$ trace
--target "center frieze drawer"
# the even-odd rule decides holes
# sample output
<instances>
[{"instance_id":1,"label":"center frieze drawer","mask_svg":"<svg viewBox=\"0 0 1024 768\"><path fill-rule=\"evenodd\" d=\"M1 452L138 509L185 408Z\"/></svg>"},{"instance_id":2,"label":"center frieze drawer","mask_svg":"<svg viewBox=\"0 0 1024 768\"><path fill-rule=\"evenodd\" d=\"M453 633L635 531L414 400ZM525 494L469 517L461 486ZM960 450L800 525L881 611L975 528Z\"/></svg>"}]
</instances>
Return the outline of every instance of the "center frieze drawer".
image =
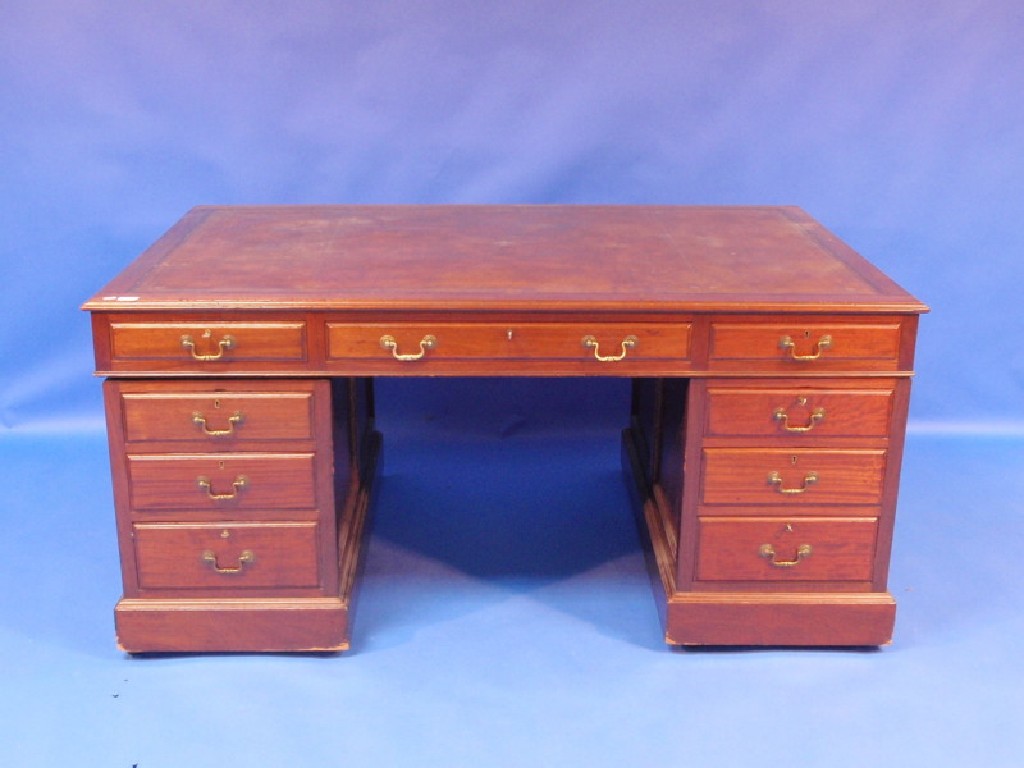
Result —
<instances>
[{"instance_id":1,"label":"center frieze drawer","mask_svg":"<svg viewBox=\"0 0 1024 768\"><path fill-rule=\"evenodd\" d=\"M877 505L881 503L886 454L884 449L859 449L839 450L817 449L707 448L703 450L703 503L709 505Z\"/></svg>"},{"instance_id":2,"label":"center frieze drawer","mask_svg":"<svg viewBox=\"0 0 1024 768\"><path fill-rule=\"evenodd\" d=\"M391 357L403 362L482 359L563 360L622 362L649 360L686 361L690 356L690 327L688 323L610 322L450 323L327 323L328 360L365 359L386 360Z\"/></svg>"},{"instance_id":3,"label":"center frieze drawer","mask_svg":"<svg viewBox=\"0 0 1024 768\"><path fill-rule=\"evenodd\" d=\"M313 453L268 454L244 453L209 453L211 454L128 455L131 507L136 511L182 510L226 513L230 510L282 509L297 510L310 510L317 507Z\"/></svg>"},{"instance_id":4,"label":"center frieze drawer","mask_svg":"<svg viewBox=\"0 0 1024 768\"><path fill-rule=\"evenodd\" d=\"M237 588L315 588L320 584L317 522L302 522L177 524L173 523L137 523L133 528L139 583L141 589L185 589L206 588L218 590Z\"/></svg>"},{"instance_id":5,"label":"center frieze drawer","mask_svg":"<svg viewBox=\"0 0 1024 768\"><path fill-rule=\"evenodd\" d=\"M700 518L697 578L704 581L869 581L872 577L876 543L877 523L875 518L827 518L823 519L735 518Z\"/></svg>"}]
</instances>

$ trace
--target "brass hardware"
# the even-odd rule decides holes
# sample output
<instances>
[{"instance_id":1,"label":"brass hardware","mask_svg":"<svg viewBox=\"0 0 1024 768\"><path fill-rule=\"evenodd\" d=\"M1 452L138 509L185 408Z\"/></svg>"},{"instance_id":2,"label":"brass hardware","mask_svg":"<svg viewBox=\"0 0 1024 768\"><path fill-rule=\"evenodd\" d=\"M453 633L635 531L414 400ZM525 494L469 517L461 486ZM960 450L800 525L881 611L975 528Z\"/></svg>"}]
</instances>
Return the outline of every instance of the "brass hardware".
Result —
<instances>
[{"instance_id":1,"label":"brass hardware","mask_svg":"<svg viewBox=\"0 0 1024 768\"><path fill-rule=\"evenodd\" d=\"M790 425L787 410L783 407L778 407L773 413L774 420L780 422L782 427L785 431L801 433L811 431L821 421L825 418L825 410L822 406L813 409L807 422L805 425ZM806 398L799 398L796 404L801 406L806 404Z\"/></svg>"},{"instance_id":2,"label":"brass hardware","mask_svg":"<svg viewBox=\"0 0 1024 768\"><path fill-rule=\"evenodd\" d=\"M380 338L380 345L383 349L391 351L395 359L402 361L415 361L423 358L427 350L435 348L437 344L437 340L435 336L429 334L423 337L419 343L420 352L415 354L398 354L398 342L392 335L386 334Z\"/></svg>"},{"instance_id":3,"label":"brass hardware","mask_svg":"<svg viewBox=\"0 0 1024 768\"><path fill-rule=\"evenodd\" d=\"M620 361L626 358L629 349L635 348L639 340L635 335L627 335L621 343L621 354L617 356L602 356L599 352L599 341L592 335L587 335L582 338L582 346L589 349L593 349L595 358L599 361L604 362L613 362Z\"/></svg>"},{"instance_id":4,"label":"brass hardware","mask_svg":"<svg viewBox=\"0 0 1024 768\"><path fill-rule=\"evenodd\" d=\"M774 486L776 491L783 494L792 495L801 494L806 492L811 484L817 482L819 478L817 473L813 472L806 474L803 479L803 483L801 487L793 488L787 488L783 487L783 479L781 475L778 471L772 471L767 478L768 483Z\"/></svg>"},{"instance_id":5,"label":"brass hardware","mask_svg":"<svg viewBox=\"0 0 1024 768\"><path fill-rule=\"evenodd\" d=\"M199 476L197 479L197 485L201 490L205 490L208 497L212 500L227 500L237 498L239 493L248 483L247 477L243 475L238 475L232 483L233 489L232 493L213 493L212 486L210 480L205 476Z\"/></svg>"},{"instance_id":6,"label":"brass hardware","mask_svg":"<svg viewBox=\"0 0 1024 768\"><path fill-rule=\"evenodd\" d=\"M211 565L214 571L221 574L233 574L240 573L247 564L251 565L256 560L252 550L247 549L242 551L238 559L238 565L231 567L223 567L219 565L216 554L211 550L204 550L201 556L203 562Z\"/></svg>"},{"instance_id":7,"label":"brass hardware","mask_svg":"<svg viewBox=\"0 0 1024 768\"><path fill-rule=\"evenodd\" d=\"M796 565L804 558L811 556L812 552L812 548L810 544L803 544L799 545L796 551L796 557L792 560L775 560L776 554L772 545L767 543L761 545L759 549L760 556L769 560L772 566L781 568L792 567Z\"/></svg>"},{"instance_id":8,"label":"brass hardware","mask_svg":"<svg viewBox=\"0 0 1024 768\"><path fill-rule=\"evenodd\" d=\"M507 329L507 340L510 341L513 339L513 329L509 328L511 329Z\"/></svg>"},{"instance_id":9,"label":"brass hardware","mask_svg":"<svg viewBox=\"0 0 1024 768\"><path fill-rule=\"evenodd\" d=\"M243 414L237 411L227 419L229 426L225 429L209 429L206 424L206 420L201 412L196 411L192 413L192 421L201 429L203 433L209 436L225 436L233 433L236 426L241 424L244 418ZM219 402L214 405L219 408Z\"/></svg>"},{"instance_id":10,"label":"brass hardware","mask_svg":"<svg viewBox=\"0 0 1024 768\"><path fill-rule=\"evenodd\" d=\"M192 358L198 361L215 361L222 358L226 350L233 348L235 342L232 336L228 335L224 335L218 343L218 353L206 355L197 354L195 342L189 333L181 336L181 344L182 348L190 352ZM210 331L206 331L203 335L204 338L208 338L212 335Z\"/></svg>"},{"instance_id":11,"label":"brass hardware","mask_svg":"<svg viewBox=\"0 0 1024 768\"><path fill-rule=\"evenodd\" d=\"M832 346L832 337L829 333L820 337L815 346L815 350L812 354L806 355L797 355L795 349L796 345L791 336L787 335L781 338L779 344L780 348L784 350L788 350L790 354L790 359L800 361L810 361L819 359L824 351Z\"/></svg>"}]
</instances>

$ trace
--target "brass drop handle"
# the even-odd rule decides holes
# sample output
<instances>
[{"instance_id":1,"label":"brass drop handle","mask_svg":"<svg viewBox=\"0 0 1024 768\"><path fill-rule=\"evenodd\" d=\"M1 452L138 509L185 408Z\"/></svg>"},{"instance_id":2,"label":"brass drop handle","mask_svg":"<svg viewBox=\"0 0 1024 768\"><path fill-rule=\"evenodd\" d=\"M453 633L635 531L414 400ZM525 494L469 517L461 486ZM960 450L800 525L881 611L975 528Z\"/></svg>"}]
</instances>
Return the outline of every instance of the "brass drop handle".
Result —
<instances>
[{"instance_id":1,"label":"brass drop handle","mask_svg":"<svg viewBox=\"0 0 1024 768\"><path fill-rule=\"evenodd\" d=\"M829 333L820 337L816 343L814 351L810 354L806 355L800 355L796 354L796 344L790 335L783 336L780 340L779 345L782 350L788 350L790 359L800 361L811 361L819 359L824 351L831 347L832 343L832 337Z\"/></svg>"},{"instance_id":2,"label":"brass drop handle","mask_svg":"<svg viewBox=\"0 0 1024 768\"><path fill-rule=\"evenodd\" d=\"M778 471L772 471L768 476L767 480L769 484L774 486L776 491L782 494L793 495L801 494L806 492L811 484L817 482L819 478L817 473L813 472L806 474L803 479L803 483L800 487L790 488L783 487L783 479L781 475Z\"/></svg>"},{"instance_id":3,"label":"brass drop handle","mask_svg":"<svg viewBox=\"0 0 1024 768\"><path fill-rule=\"evenodd\" d=\"M217 573L224 574L234 574L242 572L244 567L255 563L255 557L252 550L247 549L242 551L238 559L238 566L223 567L219 565L216 554L211 550L204 550L201 556L202 562L209 564Z\"/></svg>"},{"instance_id":4,"label":"brass drop handle","mask_svg":"<svg viewBox=\"0 0 1024 768\"><path fill-rule=\"evenodd\" d=\"M243 422L244 416L239 410L227 418L228 426L226 429L209 429L204 415L198 411L192 412L192 422L200 428L205 435L212 436L223 436L230 435L235 431L235 427L239 425Z\"/></svg>"},{"instance_id":5,"label":"brass drop handle","mask_svg":"<svg viewBox=\"0 0 1024 768\"><path fill-rule=\"evenodd\" d=\"M213 493L211 481L205 476L199 476L197 479L197 485L201 490L205 490L207 497L212 500L228 500L237 498L239 493L248 483L247 477L243 475L238 475L232 483L233 489L231 493Z\"/></svg>"},{"instance_id":6,"label":"brass drop handle","mask_svg":"<svg viewBox=\"0 0 1024 768\"><path fill-rule=\"evenodd\" d=\"M217 344L218 350L215 354L198 354L196 350L196 345L191 335L185 334L181 336L181 345L183 349L190 352L192 358L198 361L214 361L219 360L223 357L226 350L233 348L235 343L234 338L230 335L224 335ZM209 330L204 332L203 338L210 338L212 335Z\"/></svg>"},{"instance_id":7,"label":"brass drop handle","mask_svg":"<svg viewBox=\"0 0 1024 768\"><path fill-rule=\"evenodd\" d=\"M780 422L783 429L789 432L801 433L811 431L821 421L825 418L825 409L821 407L814 408L811 412L807 423L803 425L790 425L787 410L783 407L778 407L773 413L774 420ZM802 406L806 405L806 398L800 397L797 402L797 405Z\"/></svg>"},{"instance_id":8,"label":"brass drop handle","mask_svg":"<svg viewBox=\"0 0 1024 768\"><path fill-rule=\"evenodd\" d=\"M811 556L812 552L812 548L810 544L802 544L797 547L795 558L792 560L777 560L775 551L771 544L761 544L759 551L760 556L769 560L772 566L776 567L785 568L792 567L798 564L804 558Z\"/></svg>"},{"instance_id":9,"label":"brass drop handle","mask_svg":"<svg viewBox=\"0 0 1024 768\"><path fill-rule=\"evenodd\" d=\"M599 351L599 343L595 336L591 335L587 335L582 338L582 345L584 348L593 349L595 358L599 361L604 362L616 362L625 359L629 350L636 347L639 340L635 335L628 335L621 341L621 354L616 356L602 356Z\"/></svg>"},{"instance_id":10,"label":"brass drop handle","mask_svg":"<svg viewBox=\"0 0 1024 768\"><path fill-rule=\"evenodd\" d=\"M430 334L424 336L419 343L419 353L411 354L399 354L398 349L398 344L394 336L387 334L380 337L380 345L383 349L391 351L394 358L400 361L413 361L422 359L425 355L427 350L435 348L437 344L437 340L435 336Z\"/></svg>"}]
</instances>

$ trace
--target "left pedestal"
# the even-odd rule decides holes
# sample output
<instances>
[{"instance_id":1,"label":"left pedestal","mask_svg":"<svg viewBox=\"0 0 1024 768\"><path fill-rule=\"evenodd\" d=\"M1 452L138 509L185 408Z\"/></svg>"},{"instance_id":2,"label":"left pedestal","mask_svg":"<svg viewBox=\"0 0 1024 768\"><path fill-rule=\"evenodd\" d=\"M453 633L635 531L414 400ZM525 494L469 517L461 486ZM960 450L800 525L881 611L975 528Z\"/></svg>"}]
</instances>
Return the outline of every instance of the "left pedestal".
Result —
<instances>
[{"instance_id":1,"label":"left pedestal","mask_svg":"<svg viewBox=\"0 0 1024 768\"><path fill-rule=\"evenodd\" d=\"M119 645L128 652L338 651L349 648L351 616L381 438L373 429L372 381L365 379L301 379L111 380L104 383L124 593L114 612Z\"/></svg>"}]
</instances>

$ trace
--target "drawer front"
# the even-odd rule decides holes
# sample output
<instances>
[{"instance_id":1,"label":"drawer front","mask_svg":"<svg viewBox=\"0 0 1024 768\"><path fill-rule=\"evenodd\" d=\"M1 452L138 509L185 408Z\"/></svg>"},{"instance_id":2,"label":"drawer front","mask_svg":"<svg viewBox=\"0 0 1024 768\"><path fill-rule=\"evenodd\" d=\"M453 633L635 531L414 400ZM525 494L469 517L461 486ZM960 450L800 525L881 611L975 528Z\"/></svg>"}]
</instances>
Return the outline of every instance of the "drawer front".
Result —
<instances>
[{"instance_id":1,"label":"drawer front","mask_svg":"<svg viewBox=\"0 0 1024 768\"><path fill-rule=\"evenodd\" d=\"M683 361L690 357L690 333L689 324L635 323L595 323L465 324L350 324L328 323L328 360L365 359L427 364L431 361L489 359L512 360L550 360L604 363L661 360Z\"/></svg>"},{"instance_id":2,"label":"drawer front","mask_svg":"<svg viewBox=\"0 0 1024 768\"><path fill-rule=\"evenodd\" d=\"M317 507L313 453L272 454L219 453L221 454L128 455L131 507L137 511L182 510L227 514L231 511L297 509L309 510Z\"/></svg>"},{"instance_id":3,"label":"drawer front","mask_svg":"<svg viewBox=\"0 0 1024 768\"><path fill-rule=\"evenodd\" d=\"M875 518L809 519L793 519L701 518L699 522L699 541L697 579L707 581L868 581L872 579L877 526Z\"/></svg>"},{"instance_id":4,"label":"drawer front","mask_svg":"<svg viewBox=\"0 0 1024 768\"><path fill-rule=\"evenodd\" d=\"M709 365L713 369L725 370L748 367L755 361L762 369L807 372L834 369L893 370L898 367L901 327L899 323L868 324L864 323L749 323L714 322L711 327Z\"/></svg>"},{"instance_id":5,"label":"drawer front","mask_svg":"<svg viewBox=\"0 0 1024 768\"><path fill-rule=\"evenodd\" d=\"M876 505L881 503L886 454L882 449L844 450L709 448L703 452L704 480L702 495L704 505Z\"/></svg>"},{"instance_id":6,"label":"drawer front","mask_svg":"<svg viewBox=\"0 0 1024 768\"><path fill-rule=\"evenodd\" d=\"M264 440L311 440L313 436L313 392L240 392L227 390L202 392L125 392L121 393L125 436L127 442L180 441L206 441L212 446Z\"/></svg>"},{"instance_id":7,"label":"drawer front","mask_svg":"<svg viewBox=\"0 0 1024 768\"><path fill-rule=\"evenodd\" d=\"M784 387L744 388L711 386L708 390L707 435L715 437L851 437L884 438L888 435L893 396L892 387L873 389L833 389L796 386Z\"/></svg>"},{"instance_id":8,"label":"drawer front","mask_svg":"<svg viewBox=\"0 0 1024 768\"><path fill-rule=\"evenodd\" d=\"M139 584L142 589L237 588L314 588L320 585L317 525L314 521L254 524L214 523L197 525L169 524L135 524L134 535Z\"/></svg>"},{"instance_id":9,"label":"drawer front","mask_svg":"<svg viewBox=\"0 0 1024 768\"><path fill-rule=\"evenodd\" d=\"M307 357L306 324L300 321L292 322L223 322L217 323L161 322L114 322L110 323L111 355L113 362L162 361L206 367L213 367L240 362L274 362L305 361Z\"/></svg>"}]
</instances>

